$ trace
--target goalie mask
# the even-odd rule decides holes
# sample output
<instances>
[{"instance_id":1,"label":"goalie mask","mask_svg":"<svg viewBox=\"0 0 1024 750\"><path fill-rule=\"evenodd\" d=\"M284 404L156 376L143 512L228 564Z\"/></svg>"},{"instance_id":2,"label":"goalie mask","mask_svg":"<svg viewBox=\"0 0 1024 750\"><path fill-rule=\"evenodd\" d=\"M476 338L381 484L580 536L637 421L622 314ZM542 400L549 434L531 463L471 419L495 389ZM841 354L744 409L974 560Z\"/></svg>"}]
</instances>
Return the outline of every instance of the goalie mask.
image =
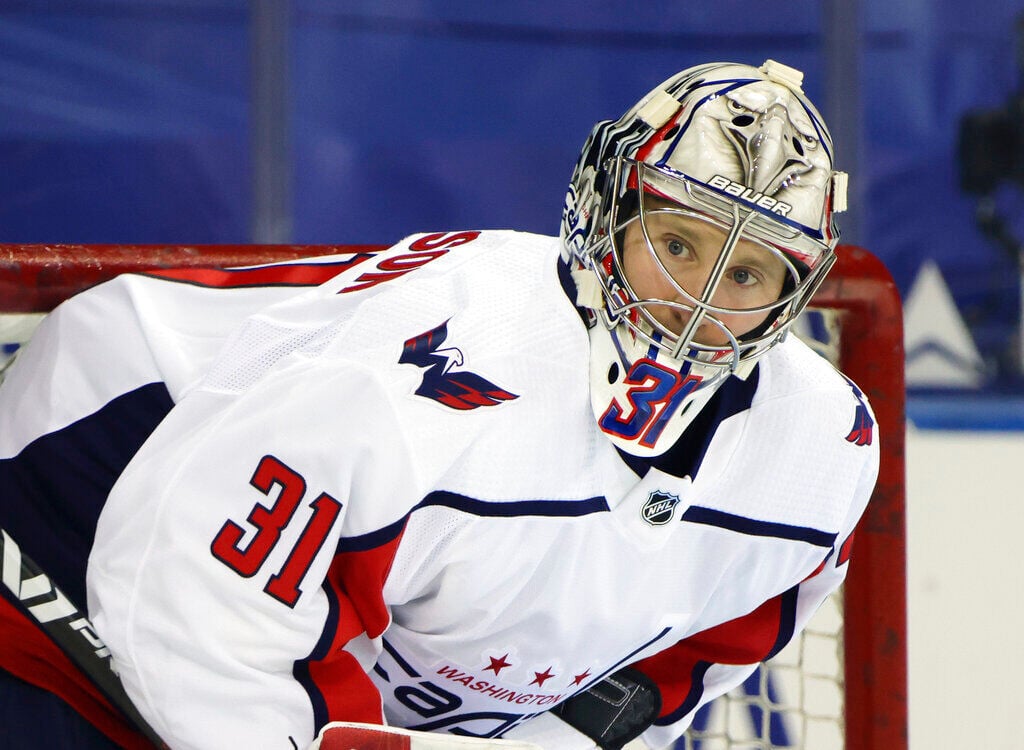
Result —
<instances>
[{"instance_id":1,"label":"goalie mask","mask_svg":"<svg viewBox=\"0 0 1024 750\"><path fill-rule=\"evenodd\" d=\"M831 215L845 208L846 175L832 170L832 140L820 115L801 91L802 73L770 60L760 68L721 62L684 70L655 89L617 121L598 122L587 141L571 179L561 222L562 251L577 286L577 304L588 311L591 343L591 399L600 427L620 447L636 455L658 455L670 447L718 386L729 376L747 377L759 357L782 339L834 263L837 235Z\"/></svg>"}]
</instances>

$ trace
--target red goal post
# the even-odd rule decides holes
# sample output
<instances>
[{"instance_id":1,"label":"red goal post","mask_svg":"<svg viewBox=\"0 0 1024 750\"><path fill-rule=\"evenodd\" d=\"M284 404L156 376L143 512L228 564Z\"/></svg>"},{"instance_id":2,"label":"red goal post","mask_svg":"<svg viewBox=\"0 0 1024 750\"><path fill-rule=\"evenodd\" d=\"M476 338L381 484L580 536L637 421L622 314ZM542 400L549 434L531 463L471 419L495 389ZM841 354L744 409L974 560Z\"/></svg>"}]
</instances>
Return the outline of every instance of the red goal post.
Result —
<instances>
[{"instance_id":1,"label":"red goal post","mask_svg":"<svg viewBox=\"0 0 1024 750\"><path fill-rule=\"evenodd\" d=\"M881 439L881 471L872 501L856 533L853 560L844 590L841 651L845 675L841 676L843 699L840 727L846 750L907 750L907 688L904 419L904 369L902 311L899 296L891 276L880 261L862 247L839 246L839 260L812 304L816 308L829 311L839 320L838 365L867 394L875 410ZM0 315L46 312L70 295L121 273L165 268L242 266L337 253L373 253L383 246L323 245L247 245L187 246L152 245L0 245Z\"/></svg>"},{"instance_id":2,"label":"red goal post","mask_svg":"<svg viewBox=\"0 0 1024 750\"><path fill-rule=\"evenodd\" d=\"M878 421L881 452L880 472L872 499L856 533L853 558L844 590L845 732L847 748L869 750L908 750L908 733L906 581L905 412L904 347L902 306L896 284L882 262L863 248L840 245L837 264L812 302L815 307L834 309L842 317L839 358L840 367L868 396Z\"/></svg>"}]
</instances>

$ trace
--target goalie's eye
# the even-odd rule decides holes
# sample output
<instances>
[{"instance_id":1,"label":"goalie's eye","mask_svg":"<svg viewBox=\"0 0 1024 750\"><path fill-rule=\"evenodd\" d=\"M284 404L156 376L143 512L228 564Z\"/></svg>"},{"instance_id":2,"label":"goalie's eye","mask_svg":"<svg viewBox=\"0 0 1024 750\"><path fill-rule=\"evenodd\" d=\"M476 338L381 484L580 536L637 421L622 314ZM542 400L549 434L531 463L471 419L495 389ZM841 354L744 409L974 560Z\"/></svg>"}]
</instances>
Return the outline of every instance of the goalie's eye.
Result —
<instances>
[{"instance_id":1,"label":"goalie's eye","mask_svg":"<svg viewBox=\"0 0 1024 750\"><path fill-rule=\"evenodd\" d=\"M758 280L750 270L745 268L737 268L730 271L729 275L733 282L740 286L748 286L757 282Z\"/></svg>"}]
</instances>

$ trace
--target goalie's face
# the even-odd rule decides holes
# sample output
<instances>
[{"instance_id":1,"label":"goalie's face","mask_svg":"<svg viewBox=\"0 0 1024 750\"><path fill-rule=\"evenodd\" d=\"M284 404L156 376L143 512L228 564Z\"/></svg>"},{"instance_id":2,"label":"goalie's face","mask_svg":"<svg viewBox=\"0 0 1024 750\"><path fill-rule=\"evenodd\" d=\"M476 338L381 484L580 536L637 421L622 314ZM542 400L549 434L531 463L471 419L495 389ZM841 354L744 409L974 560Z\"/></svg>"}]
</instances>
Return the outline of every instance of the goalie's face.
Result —
<instances>
[{"instance_id":1,"label":"goalie's face","mask_svg":"<svg viewBox=\"0 0 1024 750\"><path fill-rule=\"evenodd\" d=\"M636 298L643 301L640 311L651 318L654 326L703 346L724 347L761 327L772 313L773 304L782 297L787 278L792 278L793 270L775 251L756 241L731 238L727 228L696 212L688 211L668 200L645 195L641 213L626 225L622 239L622 265L625 278Z\"/></svg>"}]
</instances>

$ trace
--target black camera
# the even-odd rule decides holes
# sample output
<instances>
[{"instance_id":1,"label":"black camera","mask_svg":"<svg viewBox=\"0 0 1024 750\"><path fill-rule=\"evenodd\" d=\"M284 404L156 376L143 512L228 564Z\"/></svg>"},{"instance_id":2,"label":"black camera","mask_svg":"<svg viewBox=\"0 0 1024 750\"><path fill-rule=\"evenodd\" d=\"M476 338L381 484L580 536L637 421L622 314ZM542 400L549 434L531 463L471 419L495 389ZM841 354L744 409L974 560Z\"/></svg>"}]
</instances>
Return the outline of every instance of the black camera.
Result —
<instances>
[{"instance_id":1,"label":"black camera","mask_svg":"<svg viewBox=\"0 0 1024 750\"><path fill-rule=\"evenodd\" d=\"M957 154L961 188L964 192L985 197L990 196L1003 181L1014 183L1019 187L1024 187L1024 85L1019 84L1017 91L1010 95L1002 109L970 111L961 118L958 135ZM1015 18L1015 48L1019 82L1024 83L1024 11Z\"/></svg>"},{"instance_id":2,"label":"black camera","mask_svg":"<svg viewBox=\"0 0 1024 750\"><path fill-rule=\"evenodd\" d=\"M958 161L960 169L960 186L965 192L982 195L991 194L1004 179L1024 187L1024 93L1017 93L1011 97L1002 109L967 112L960 121L958 144Z\"/></svg>"}]
</instances>

